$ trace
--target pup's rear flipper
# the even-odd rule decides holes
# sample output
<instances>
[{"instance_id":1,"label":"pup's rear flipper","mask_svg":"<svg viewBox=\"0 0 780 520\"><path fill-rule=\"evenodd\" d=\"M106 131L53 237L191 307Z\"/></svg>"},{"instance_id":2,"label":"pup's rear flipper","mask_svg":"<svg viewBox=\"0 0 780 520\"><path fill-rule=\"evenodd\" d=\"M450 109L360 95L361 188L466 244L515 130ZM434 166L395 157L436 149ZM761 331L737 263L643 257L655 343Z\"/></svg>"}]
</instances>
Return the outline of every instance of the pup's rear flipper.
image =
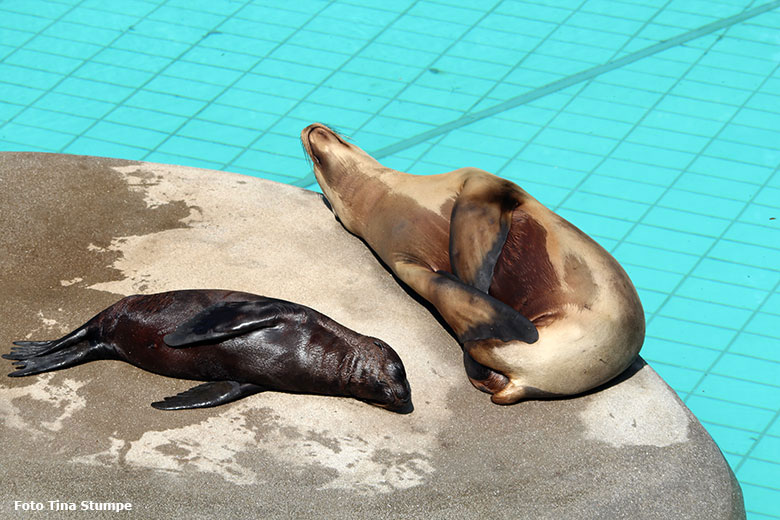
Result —
<instances>
[{"instance_id":1,"label":"pup's rear flipper","mask_svg":"<svg viewBox=\"0 0 780 520\"><path fill-rule=\"evenodd\" d=\"M85 339L88 331L85 327L81 327L59 339L47 341L15 341L10 353L2 355L3 358L13 360L22 360L37 356L48 354L55 351L75 344Z\"/></svg>"},{"instance_id":2,"label":"pup's rear flipper","mask_svg":"<svg viewBox=\"0 0 780 520\"><path fill-rule=\"evenodd\" d=\"M263 387L254 384L231 381L218 381L204 383L171 397L167 397L162 401L151 403L152 407L162 410L173 410L210 407L221 405L263 391Z\"/></svg>"},{"instance_id":3,"label":"pup's rear flipper","mask_svg":"<svg viewBox=\"0 0 780 520\"><path fill-rule=\"evenodd\" d=\"M80 345L74 345L57 350L49 354L32 357L15 361L14 366L17 370L7 375L10 377L18 377L32 375L55 370L66 368L94 360L107 358L102 344L89 345L84 344Z\"/></svg>"}]
</instances>

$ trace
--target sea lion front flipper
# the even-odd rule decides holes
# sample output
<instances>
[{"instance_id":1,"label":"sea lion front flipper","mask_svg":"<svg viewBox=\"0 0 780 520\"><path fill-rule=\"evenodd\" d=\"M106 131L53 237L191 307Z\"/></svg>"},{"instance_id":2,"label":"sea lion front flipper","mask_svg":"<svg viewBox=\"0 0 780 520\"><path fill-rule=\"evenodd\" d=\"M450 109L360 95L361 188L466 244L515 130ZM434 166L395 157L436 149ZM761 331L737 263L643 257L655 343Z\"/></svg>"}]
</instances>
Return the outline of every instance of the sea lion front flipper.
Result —
<instances>
[{"instance_id":1,"label":"sea lion front flipper","mask_svg":"<svg viewBox=\"0 0 780 520\"><path fill-rule=\"evenodd\" d=\"M444 319L452 328L461 344L486 339L496 339L502 342L506 342L518 340L527 343L534 343L538 338L538 331L531 321L511 307L483 292L463 282L452 274L441 271L435 272L424 266L410 262L400 262L393 266L398 276L420 295L433 304Z\"/></svg>"},{"instance_id":2,"label":"sea lion front flipper","mask_svg":"<svg viewBox=\"0 0 780 520\"><path fill-rule=\"evenodd\" d=\"M262 386L249 383L240 383L233 381L217 381L204 383L170 397L165 397L163 401L153 402L150 406L162 410L173 410L211 407L221 405L265 390Z\"/></svg>"},{"instance_id":3,"label":"sea lion front flipper","mask_svg":"<svg viewBox=\"0 0 780 520\"><path fill-rule=\"evenodd\" d=\"M492 177L474 176L466 180L453 206L450 221L449 254L453 272L459 279L485 293L489 290L493 275L494 268L502 250L509 232L514 208L519 204L519 195L515 187L502 179Z\"/></svg>"},{"instance_id":4,"label":"sea lion front flipper","mask_svg":"<svg viewBox=\"0 0 780 520\"><path fill-rule=\"evenodd\" d=\"M217 342L261 328L274 326L281 319L283 315L289 313L291 306L277 300L267 299L252 301L222 302L210 306L200 312L177 327L175 331L164 336L163 341L170 347L185 347L205 342Z\"/></svg>"}]
</instances>

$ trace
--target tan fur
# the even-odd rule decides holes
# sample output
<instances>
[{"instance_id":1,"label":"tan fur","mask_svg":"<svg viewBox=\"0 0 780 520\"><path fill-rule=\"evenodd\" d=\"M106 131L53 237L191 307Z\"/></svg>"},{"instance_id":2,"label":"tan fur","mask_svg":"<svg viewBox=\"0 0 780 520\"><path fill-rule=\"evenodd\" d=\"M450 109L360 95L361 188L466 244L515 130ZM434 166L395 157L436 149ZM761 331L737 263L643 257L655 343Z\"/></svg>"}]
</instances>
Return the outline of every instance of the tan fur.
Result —
<instances>
[{"instance_id":1,"label":"tan fur","mask_svg":"<svg viewBox=\"0 0 780 520\"><path fill-rule=\"evenodd\" d=\"M479 326L496 322L498 315L484 295L442 276L437 271L452 273L450 250L452 243L460 251L457 262L463 262L461 281L471 286L480 260L495 242L491 231L508 224L506 239L495 262L487 294L519 312L536 326L540 338L531 344L515 340L504 342L496 338L462 342L465 350L475 361L497 373L473 384L482 390L492 392L495 403L509 404L530 396L546 394L572 395L594 388L621 373L636 358L644 339L644 316L638 296L626 273L610 255L584 233L549 210L515 184L475 168L464 168L440 175L417 176L389 169L323 125L313 124L302 131L302 143L313 162L315 176L338 217L348 230L363 238L400 279L433 304L459 337ZM468 251L469 235L450 239L453 209L468 189L469 202L458 211L470 212L460 221L480 250Z\"/></svg>"}]
</instances>

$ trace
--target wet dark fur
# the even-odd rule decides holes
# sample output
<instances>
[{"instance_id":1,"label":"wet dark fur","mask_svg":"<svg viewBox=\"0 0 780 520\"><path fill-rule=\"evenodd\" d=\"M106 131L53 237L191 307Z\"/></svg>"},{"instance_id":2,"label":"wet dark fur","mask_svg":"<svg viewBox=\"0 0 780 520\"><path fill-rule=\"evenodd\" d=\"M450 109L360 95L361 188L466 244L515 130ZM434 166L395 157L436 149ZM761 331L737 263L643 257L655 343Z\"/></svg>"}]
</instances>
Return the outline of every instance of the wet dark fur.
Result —
<instances>
[{"instance_id":1,"label":"wet dark fur","mask_svg":"<svg viewBox=\"0 0 780 520\"><path fill-rule=\"evenodd\" d=\"M21 341L3 358L15 360L17 370L8 376L14 377L31 375L100 359L122 360L148 371L167 376L228 384L208 383L155 405L159 408L170 409L212 406L264 390L270 390L354 397L399 412L411 411L410 391L402 362L392 348L377 339L360 335L312 309L289 302L246 293L216 290L190 290L127 297L101 312L79 328L58 340L39 342Z\"/></svg>"}]
</instances>

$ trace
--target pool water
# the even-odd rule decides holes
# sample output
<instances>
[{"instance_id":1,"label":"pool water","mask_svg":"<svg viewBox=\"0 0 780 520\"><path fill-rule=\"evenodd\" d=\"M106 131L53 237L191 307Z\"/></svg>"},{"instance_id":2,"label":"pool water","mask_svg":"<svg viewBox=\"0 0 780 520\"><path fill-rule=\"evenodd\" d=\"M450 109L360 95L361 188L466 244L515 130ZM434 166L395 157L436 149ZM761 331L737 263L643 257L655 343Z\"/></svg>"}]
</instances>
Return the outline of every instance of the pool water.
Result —
<instances>
[{"instance_id":1,"label":"pool water","mask_svg":"<svg viewBox=\"0 0 780 520\"><path fill-rule=\"evenodd\" d=\"M642 355L677 392L716 440L741 483L750 519L780 519L780 127L780 1L714 0L494 0L346 1L300 0L293 2L206 0L6 0L0 3L0 149L84 154L188 165L237 172L316 189L298 140L299 131L313 120L329 123L391 167L421 175L474 165L512 180L598 240L623 264L636 284L645 307L649 329Z\"/></svg>"}]
</instances>

